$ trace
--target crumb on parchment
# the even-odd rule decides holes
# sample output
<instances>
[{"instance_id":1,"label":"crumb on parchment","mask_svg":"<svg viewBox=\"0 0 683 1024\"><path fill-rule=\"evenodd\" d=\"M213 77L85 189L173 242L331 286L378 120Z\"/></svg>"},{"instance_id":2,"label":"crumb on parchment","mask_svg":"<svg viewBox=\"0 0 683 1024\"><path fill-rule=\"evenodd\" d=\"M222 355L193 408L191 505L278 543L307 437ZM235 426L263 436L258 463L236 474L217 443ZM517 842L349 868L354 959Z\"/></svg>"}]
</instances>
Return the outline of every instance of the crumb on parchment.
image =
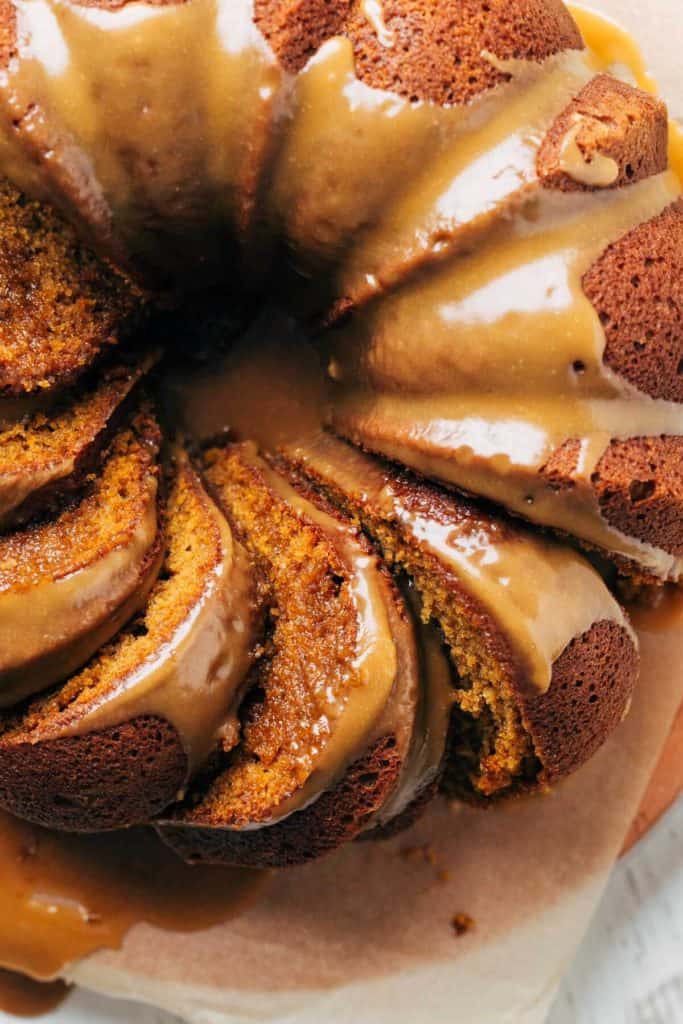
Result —
<instances>
[{"instance_id":1,"label":"crumb on parchment","mask_svg":"<svg viewBox=\"0 0 683 1024\"><path fill-rule=\"evenodd\" d=\"M456 937L462 937L474 930L476 926L475 920L469 915L463 912L458 912L453 917L451 921L451 927Z\"/></svg>"}]
</instances>

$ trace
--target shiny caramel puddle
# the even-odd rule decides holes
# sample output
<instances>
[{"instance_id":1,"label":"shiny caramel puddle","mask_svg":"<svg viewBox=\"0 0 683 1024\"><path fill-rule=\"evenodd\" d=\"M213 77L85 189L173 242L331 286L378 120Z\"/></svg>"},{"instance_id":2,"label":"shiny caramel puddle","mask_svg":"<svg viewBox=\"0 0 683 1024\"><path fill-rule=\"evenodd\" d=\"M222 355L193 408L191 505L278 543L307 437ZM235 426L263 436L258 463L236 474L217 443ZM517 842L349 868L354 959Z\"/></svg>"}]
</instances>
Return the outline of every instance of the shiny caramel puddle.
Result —
<instances>
[{"instance_id":1,"label":"shiny caramel puddle","mask_svg":"<svg viewBox=\"0 0 683 1024\"><path fill-rule=\"evenodd\" d=\"M65 986L31 984L6 972L14 971L46 983L57 977L65 968L100 949L119 949L127 932L142 921L165 930L184 933L203 930L245 912L263 893L269 872L241 869L189 867L164 846L152 830L138 829L95 836L56 834L0 814L0 965L8 970L0 973L0 1009L23 1016L47 1011L65 995Z\"/></svg>"}]
</instances>

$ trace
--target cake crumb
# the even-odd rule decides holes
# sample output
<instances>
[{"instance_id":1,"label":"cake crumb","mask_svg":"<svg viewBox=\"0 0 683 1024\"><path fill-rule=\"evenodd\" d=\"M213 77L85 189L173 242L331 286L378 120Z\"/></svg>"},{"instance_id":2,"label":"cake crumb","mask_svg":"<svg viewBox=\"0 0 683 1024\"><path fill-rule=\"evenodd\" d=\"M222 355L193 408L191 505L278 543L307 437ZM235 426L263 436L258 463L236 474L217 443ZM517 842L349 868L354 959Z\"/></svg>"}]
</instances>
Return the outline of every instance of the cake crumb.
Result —
<instances>
[{"instance_id":1,"label":"cake crumb","mask_svg":"<svg viewBox=\"0 0 683 1024\"><path fill-rule=\"evenodd\" d=\"M451 920L451 926L456 937L462 937L475 929L476 923L474 919L469 915L463 912L457 912Z\"/></svg>"},{"instance_id":2,"label":"cake crumb","mask_svg":"<svg viewBox=\"0 0 683 1024\"><path fill-rule=\"evenodd\" d=\"M440 860L434 847L430 844L424 844L416 846L405 847L400 850L400 854L402 858L411 863L423 863L434 869L435 874L438 881L445 884L451 880L451 873L449 869L445 867Z\"/></svg>"}]
</instances>

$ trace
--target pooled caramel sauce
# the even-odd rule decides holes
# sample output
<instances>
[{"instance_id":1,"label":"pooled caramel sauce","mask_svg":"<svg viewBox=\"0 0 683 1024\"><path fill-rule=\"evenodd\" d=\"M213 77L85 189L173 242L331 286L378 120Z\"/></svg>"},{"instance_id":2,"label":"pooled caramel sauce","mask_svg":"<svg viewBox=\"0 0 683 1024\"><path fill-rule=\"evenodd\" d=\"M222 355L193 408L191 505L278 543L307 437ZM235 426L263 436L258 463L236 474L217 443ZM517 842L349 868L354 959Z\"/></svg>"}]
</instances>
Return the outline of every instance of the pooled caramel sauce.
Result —
<instances>
[{"instance_id":1,"label":"pooled caramel sauce","mask_svg":"<svg viewBox=\"0 0 683 1024\"><path fill-rule=\"evenodd\" d=\"M268 873L248 870L189 867L168 850L151 830L133 830L96 836L79 836L53 833L0 814L0 966L40 980L52 980L72 964L100 949L118 949L130 928L143 922L171 931L192 932L211 927L239 914L260 896Z\"/></svg>"},{"instance_id":2,"label":"pooled caramel sauce","mask_svg":"<svg viewBox=\"0 0 683 1024\"><path fill-rule=\"evenodd\" d=\"M0 970L0 1011L14 1016L35 1018L47 1014L60 1005L68 995L69 987L61 981L49 982L39 982L19 973Z\"/></svg>"}]
</instances>

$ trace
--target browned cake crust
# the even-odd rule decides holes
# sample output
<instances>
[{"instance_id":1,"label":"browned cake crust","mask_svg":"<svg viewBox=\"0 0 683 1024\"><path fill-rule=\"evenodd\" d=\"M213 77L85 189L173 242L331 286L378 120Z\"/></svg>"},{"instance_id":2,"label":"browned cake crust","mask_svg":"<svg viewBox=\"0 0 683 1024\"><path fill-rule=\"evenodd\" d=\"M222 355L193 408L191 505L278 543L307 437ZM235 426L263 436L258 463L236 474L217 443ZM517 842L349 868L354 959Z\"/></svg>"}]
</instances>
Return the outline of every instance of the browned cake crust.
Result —
<instances>
[{"instance_id":1,"label":"browned cake crust","mask_svg":"<svg viewBox=\"0 0 683 1024\"><path fill-rule=\"evenodd\" d=\"M683 403L683 201L679 200L656 218L641 225L609 247L583 278L583 288L603 323L606 335L605 364L651 398ZM624 534L679 557L683 552L683 437L659 436L613 440L593 473L592 484L606 521ZM556 450L540 472L557 488L573 488L573 476L580 464L580 443L571 439ZM614 563L621 574L646 582L655 582L655 578L634 561L603 551ZM365 438L356 435L353 439L362 444Z\"/></svg>"},{"instance_id":2,"label":"browned cake crust","mask_svg":"<svg viewBox=\"0 0 683 1024\"><path fill-rule=\"evenodd\" d=\"M183 857L192 863L242 865L258 868L275 868L300 865L329 853L344 843L356 838L369 818L379 809L394 788L402 759L391 736L376 742L373 749L351 767L337 787L324 794L306 810L294 814L275 825L245 832L230 831L222 827L219 815L214 820L198 811L196 824L192 823L192 815L187 815L187 821L170 819L160 822L158 830L163 839Z\"/></svg>"},{"instance_id":3,"label":"browned cake crust","mask_svg":"<svg viewBox=\"0 0 683 1024\"><path fill-rule=\"evenodd\" d=\"M628 536L632 536L677 556L683 554L683 481L681 471L683 463L683 437L656 437L613 441L600 461L591 480L605 520ZM579 463L580 444L574 441L565 444L555 453L542 470L555 487L571 487L573 474ZM621 573L648 581L652 577L635 562L602 552L612 559Z\"/></svg>"},{"instance_id":4,"label":"browned cake crust","mask_svg":"<svg viewBox=\"0 0 683 1024\"><path fill-rule=\"evenodd\" d=\"M581 153L588 164L598 154L611 158L619 166L619 175L610 188L621 187L644 179L665 169L667 165L668 127L667 110L663 101L608 75L599 75L590 82L557 118L544 138L537 160L538 174L545 188L556 188L566 191L591 191L590 187L576 181L561 169L561 154L563 143L577 121L582 123L575 140Z\"/></svg>"},{"instance_id":5,"label":"browned cake crust","mask_svg":"<svg viewBox=\"0 0 683 1024\"><path fill-rule=\"evenodd\" d=\"M156 581L141 612L78 673L56 689L0 717L0 807L50 828L91 832L145 823L157 816L183 792L188 782L189 754L179 727L162 718L163 707L174 706L161 698L159 711L148 703L143 710L136 697L145 702L147 677L153 687L198 685L188 674L203 657L201 637L220 629L212 615L203 620L200 611L208 576L222 567L223 545L222 520L192 466L181 456L169 460L165 531L161 533ZM83 719L103 706L106 716L100 727L84 728ZM122 692L131 697L106 721L107 702ZM182 646L198 627L198 643ZM143 694L135 688L142 678ZM181 679L172 678L177 667ZM216 593L219 603L226 595Z\"/></svg>"},{"instance_id":6,"label":"browned cake crust","mask_svg":"<svg viewBox=\"0 0 683 1024\"><path fill-rule=\"evenodd\" d=\"M79 721L101 697L115 692L119 684L148 662L154 664L156 652L168 642L193 600L194 589L201 594L204 584L203 547L197 533L211 530L206 521L206 506L212 505L194 472L171 473L165 532L160 530L156 558L156 584L143 611L78 674L53 691L0 716L0 806L15 814L51 828L75 831L98 831L148 822L170 804L187 783L188 756L176 728L155 716L133 714L121 724L75 735L59 735Z\"/></svg>"},{"instance_id":7,"label":"browned cake crust","mask_svg":"<svg viewBox=\"0 0 683 1024\"><path fill-rule=\"evenodd\" d=\"M519 58L539 61L562 50L584 48L578 28L561 0L461 0L457 3L434 2L429 0L383 0L384 24L395 40L394 47L383 46L358 0L256 0L254 18L283 64L289 71L298 72L323 42L334 35L345 35L352 41L358 77L372 87L390 90L409 99L451 104L464 102L508 79L481 55L487 49L501 59Z\"/></svg>"},{"instance_id":8,"label":"browned cake crust","mask_svg":"<svg viewBox=\"0 0 683 1024\"><path fill-rule=\"evenodd\" d=\"M486 795L486 800L542 789L573 773L594 755L620 722L629 706L638 673L639 658L632 640L622 627L612 622L595 623L583 636L574 639L554 663L550 688L545 694L531 696L528 684L520 670L497 623L465 590L454 575L433 558L431 569L435 579L441 579L457 604L481 636L481 640L501 666L501 677L507 680L515 697L524 728L530 738L535 761L527 764L525 776ZM416 481L412 475L400 473L400 489L414 488L414 507L435 517L437 521L446 522L460 502L438 488ZM479 802L483 796L474 792L464 775L461 749L463 734L456 719L451 735L451 755L445 771L444 789L455 796ZM505 530L505 520L464 503L465 513L480 518L484 530L494 523ZM523 532L512 522L509 528L523 536Z\"/></svg>"},{"instance_id":9,"label":"browned cake crust","mask_svg":"<svg viewBox=\"0 0 683 1024\"><path fill-rule=\"evenodd\" d=\"M150 358L121 363L107 369L98 381L84 391L69 395L48 413L39 412L0 432L0 531L25 522L39 514L55 513L67 496L82 489L89 475L97 466L102 452L135 404L139 384L154 361Z\"/></svg>"},{"instance_id":10,"label":"browned cake crust","mask_svg":"<svg viewBox=\"0 0 683 1024\"><path fill-rule=\"evenodd\" d=\"M532 698L520 693L519 698L526 724L533 735L536 749L543 764L541 783L551 785L570 774L594 755L621 721L629 706L638 667L638 655L630 638L620 626L612 622L597 622L585 635L573 640L554 664L551 686L546 696Z\"/></svg>"},{"instance_id":11,"label":"browned cake crust","mask_svg":"<svg viewBox=\"0 0 683 1024\"><path fill-rule=\"evenodd\" d=\"M140 717L96 733L37 742L29 735L13 737L10 743L0 738L0 806L21 818L55 829L87 832L120 828L130 824L147 822L173 799L186 774L186 756L175 730L170 724L157 718Z\"/></svg>"},{"instance_id":12,"label":"browned cake crust","mask_svg":"<svg viewBox=\"0 0 683 1024\"><path fill-rule=\"evenodd\" d=\"M615 623L605 621L594 624L588 632L572 641L554 664L551 684L547 693L532 698L521 686L519 679L513 683L525 727L531 736L538 759L537 771L515 786L513 795L520 796L552 786L575 772L599 750L622 720L629 706L638 672L638 654L628 635ZM463 770L462 741L465 734L463 724L453 732L450 758L440 785L446 796L482 805L510 795L508 791L494 792L485 797L473 790Z\"/></svg>"},{"instance_id":13,"label":"browned cake crust","mask_svg":"<svg viewBox=\"0 0 683 1024\"><path fill-rule=\"evenodd\" d=\"M0 274L3 280L2 317L0 325L0 398L63 388L77 380L96 360L130 334L142 314L141 297L132 284L92 255L78 240L75 231L45 205L29 200L7 182L0 184Z\"/></svg>"},{"instance_id":14,"label":"browned cake crust","mask_svg":"<svg viewBox=\"0 0 683 1024\"><path fill-rule=\"evenodd\" d=\"M640 390L654 398L683 403L683 201L679 201L658 217L638 227L608 248L583 279L583 289L599 315L606 334L605 360L612 369Z\"/></svg>"},{"instance_id":15,"label":"browned cake crust","mask_svg":"<svg viewBox=\"0 0 683 1024\"><path fill-rule=\"evenodd\" d=\"M609 247L583 278L583 289L598 313L606 335L605 363L640 391L654 398L683 403L683 202L679 200L658 217L641 225ZM680 557L683 551L683 437L654 437L613 441L598 466L592 480L603 514L609 523L625 533ZM557 451L543 470L558 486L571 486L571 477L579 462L579 445L570 441ZM623 574L647 577L635 564L617 560Z\"/></svg>"}]
</instances>

